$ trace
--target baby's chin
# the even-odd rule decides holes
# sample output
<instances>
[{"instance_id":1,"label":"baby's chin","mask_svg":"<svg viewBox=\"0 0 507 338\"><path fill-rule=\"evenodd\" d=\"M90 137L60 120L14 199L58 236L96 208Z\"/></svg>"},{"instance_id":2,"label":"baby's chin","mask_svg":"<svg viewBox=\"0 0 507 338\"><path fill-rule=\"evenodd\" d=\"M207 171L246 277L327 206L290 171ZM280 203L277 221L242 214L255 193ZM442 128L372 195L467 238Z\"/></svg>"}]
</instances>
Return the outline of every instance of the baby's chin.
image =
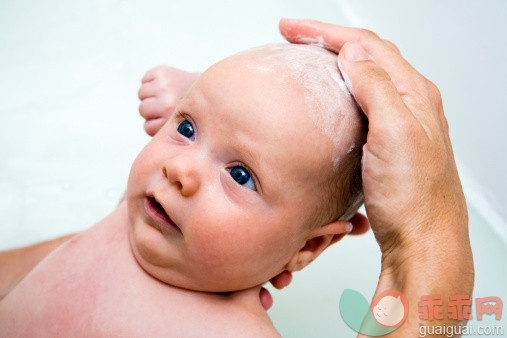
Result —
<instances>
[{"instance_id":1,"label":"baby's chin","mask_svg":"<svg viewBox=\"0 0 507 338\"><path fill-rule=\"evenodd\" d=\"M161 236L155 232L158 230L148 228L141 231L135 226L131 224L129 227L129 242L131 251L139 266L148 274L152 277L164 283L175 286L181 286L171 277L171 268L166 263L165 259L160 255L161 250L157 249L161 243L159 243Z\"/></svg>"}]
</instances>

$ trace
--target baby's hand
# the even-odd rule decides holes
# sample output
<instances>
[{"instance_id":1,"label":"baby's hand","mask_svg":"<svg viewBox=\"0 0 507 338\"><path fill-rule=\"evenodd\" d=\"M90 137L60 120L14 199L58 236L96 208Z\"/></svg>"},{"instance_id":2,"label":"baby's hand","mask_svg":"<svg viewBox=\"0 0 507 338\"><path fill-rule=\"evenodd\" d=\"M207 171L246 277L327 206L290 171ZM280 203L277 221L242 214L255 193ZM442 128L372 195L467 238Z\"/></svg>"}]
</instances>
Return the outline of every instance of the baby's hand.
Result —
<instances>
[{"instance_id":1,"label":"baby's hand","mask_svg":"<svg viewBox=\"0 0 507 338\"><path fill-rule=\"evenodd\" d=\"M148 135L153 136L163 126L174 110L179 101L186 93L190 87L199 76L200 72L189 72L174 68L169 66L161 65L147 71L142 80L142 84L139 90L138 95L141 102L139 108L140 115L145 119L144 128Z\"/></svg>"}]
</instances>

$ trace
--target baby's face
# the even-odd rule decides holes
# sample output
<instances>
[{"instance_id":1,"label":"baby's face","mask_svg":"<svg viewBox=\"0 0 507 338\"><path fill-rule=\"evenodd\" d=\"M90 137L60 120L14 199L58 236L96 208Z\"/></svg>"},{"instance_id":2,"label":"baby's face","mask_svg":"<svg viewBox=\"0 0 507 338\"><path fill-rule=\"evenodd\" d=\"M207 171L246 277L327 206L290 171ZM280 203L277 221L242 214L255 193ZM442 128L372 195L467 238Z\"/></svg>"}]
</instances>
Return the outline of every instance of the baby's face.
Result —
<instances>
[{"instance_id":1,"label":"baby's face","mask_svg":"<svg viewBox=\"0 0 507 338\"><path fill-rule=\"evenodd\" d=\"M243 55L227 59L213 66L202 75L176 109L165 125L139 154L132 167L129 179L127 197L131 225L130 238L133 251L139 263L148 273L169 284L189 289L207 291L226 291L239 290L260 284L282 271L292 256L304 246L312 228L312 222L318 222L314 211L320 203L331 174L335 146L313 123L303 99L303 88L294 81L288 81L282 77L283 69L266 72L253 67L245 67L251 56ZM344 143L342 148L346 151L350 145Z\"/></svg>"}]
</instances>

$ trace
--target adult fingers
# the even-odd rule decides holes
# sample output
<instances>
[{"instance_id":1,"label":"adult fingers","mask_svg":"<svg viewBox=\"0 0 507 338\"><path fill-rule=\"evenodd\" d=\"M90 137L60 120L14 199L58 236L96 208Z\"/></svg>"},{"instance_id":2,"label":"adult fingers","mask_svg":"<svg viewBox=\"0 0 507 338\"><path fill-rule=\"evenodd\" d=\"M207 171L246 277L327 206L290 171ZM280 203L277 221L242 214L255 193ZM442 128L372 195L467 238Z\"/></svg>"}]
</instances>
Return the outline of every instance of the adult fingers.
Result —
<instances>
[{"instance_id":1,"label":"adult fingers","mask_svg":"<svg viewBox=\"0 0 507 338\"><path fill-rule=\"evenodd\" d=\"M282 289L290 284L292 280L292 273L286 270L285 270L279 274L271 279L270 281L273 286L278 289Z\"/></svg>"},{"instance_id":2,"label":"adult fingers","mask_svg":"<svg viewBox=\"0 0 507 338\"><path fill-rule=\"evenodd\" d=\"M400 54L398 47L386 39L382 39L375 33L366 29L335 25L313 20L281 19L279 23L279 29L281 33L289 42L296 43L301 43L318 44L325 48L338 53L346 42L353 41L360 42L373 57L375 59L385 53L389 56L393 53ZM393 67L386 67L397 69L401 67L410 70L415 70L407 61L402 58L397 58L396 63ZM386 69L384 64L379 65ZM383 57L381 59L391 59Z\"/></svg>"},{"instance_id":3,"label":"adult fingers","mask_svg":"<svg viewBox=\"0 0 507 338\"><path fill-rule=\"evenodd\" d=\"M271 307L273 303L273 299L269 291L263 287L261 287L259 295L261 303L265 310L269 310Z\"/></svg>"},{"instance_id":4,"label":"adult fingers","mask_svg":"<svg viewBox=\"0 0 507 338\"><path fill-rule=\"evenodd\" d=\"M386 71L376 64L365 51L359 43L353 42L349 42L343 52L338 57L338 65L346 82L356 101L367 116L369 121L369 128L370 132L377 130L387 131L406 121L412 121L414 117L411 112L406 106L397 90Z\"/></svg>"},{"instance_id":5,"label":"adult fingers","mask_svg":"<svg viewBox=\"0 0 507 338\"><path fill-rule=\"evenodd\" d=\"M338 27L340 28L349 29L349 28L325 23L312 20L303 20L282 18L279 23L279 31L290 43L305 43L321 45L326 48L337 53L339 52L342 46L347 40L343 41L339 40L339 35L334 32Z\"/></svg>"},{"instance_id":6,"label":"adult fingers","mask_svg":"<svg viewBox=\"0 0 507 338\"><path fill-rule=\"evenodd\" d=\"M378 65L386 70L398 90L403 95L408 94L417 95L426 95L426 79L403 58L394 44L386 40L381 39L378 35L371 31L364 29L341 26L310 20L281 19L279 25L279 29L281 33L289 42L298 43L317 44L337 53L340 51L347 42L354 41L359 42Z\"/></svg>"},{"instance_id":7,"label":"adult fingers","mask_svg":"<svg viewBox=\"0 0 507 338\"><path fill-rule=\"evenodd\" d=\"M401 55L401 53L398 47L392 42L386 39L383 39L384 43L386 44L392 49L396 52Z\"/></svg>"},{"instance_id":8,"label":"adult fingers","mask_svg":"<svg viewBox=\"0 0 507 338\"><path fill-rule=\"evenodd\" d=\"M349 235L360 235L366 233L370 229L370 225L368 220L366 216L358 212L348 221L353 224L353 228Z\"/></svg>"},{"instance_id":9,"label":"adult fingers","mask_svg":"<svg viewBox=\"0 0 507 338\"><path fill-rule=\"evenodd\" d=\"M396 128L398 123L404 127L408 126L406 122L416 122L424 129L426 134L431 137L441 129L441 121L438 107L441 107L441 99L437 88L427 80L407 73L405 83L414 85L415 89L407 89L403 91L393 82L391 76L382 66L377 63L360 43L354 42L349 42L343 45L342 50L338 57L339 68L356 100L371 121L376 121L373 127L381 128L387 125ZM393 118L390 122L388 118Z\"/></svg>"}]
</instances>

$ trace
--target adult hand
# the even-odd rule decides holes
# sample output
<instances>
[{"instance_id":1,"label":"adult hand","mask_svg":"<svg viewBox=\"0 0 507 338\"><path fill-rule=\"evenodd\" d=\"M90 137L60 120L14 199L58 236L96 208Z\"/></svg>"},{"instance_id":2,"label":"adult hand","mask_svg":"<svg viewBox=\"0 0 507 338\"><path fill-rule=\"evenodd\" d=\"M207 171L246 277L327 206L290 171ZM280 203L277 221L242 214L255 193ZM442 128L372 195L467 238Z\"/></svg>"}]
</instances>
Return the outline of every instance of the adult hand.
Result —
<instances>
[{"instance_id":1,"label":"adult hand","mask_svg":"<svg viewBox=\"0 0 507 338\"><path fill-rule=\"evenodd\" d=\"M180 100L199 76L200 72L189 72L165 65L161 65L148 70L142 79L142 84L139 90L138 95L141 102L139 108L140 115L146 120L144 128L148 135L153 136L163 126L174 110Z\"/></svg>"},{"instance_id":2,"label":"adult hand","mask_svg":"<svg viewBox=\"0 0 507 338\"><path fill-rule=\"evenodd\" d=\"M442 99L438 88L414 69L402 56L394 44L381 38L371 31L328 24L315 21L282 19L279 27L282 34L291 43L321 43L325 48L338 53L337 63L349 89L369 121L367 141L363 148L362 168L363 188L366 212L382 254L382 270L376 294L388 289L397 289L405 293L410 303L409 316L403 327L393 333L402 335L417 329L417 302L422 295L440 293L444 299L447 294L471 294L473 288L474 270L468 232L468 217L466 203L457 171L449 134L449 127L443 111Z\"/></svg>"}]
</instances>

